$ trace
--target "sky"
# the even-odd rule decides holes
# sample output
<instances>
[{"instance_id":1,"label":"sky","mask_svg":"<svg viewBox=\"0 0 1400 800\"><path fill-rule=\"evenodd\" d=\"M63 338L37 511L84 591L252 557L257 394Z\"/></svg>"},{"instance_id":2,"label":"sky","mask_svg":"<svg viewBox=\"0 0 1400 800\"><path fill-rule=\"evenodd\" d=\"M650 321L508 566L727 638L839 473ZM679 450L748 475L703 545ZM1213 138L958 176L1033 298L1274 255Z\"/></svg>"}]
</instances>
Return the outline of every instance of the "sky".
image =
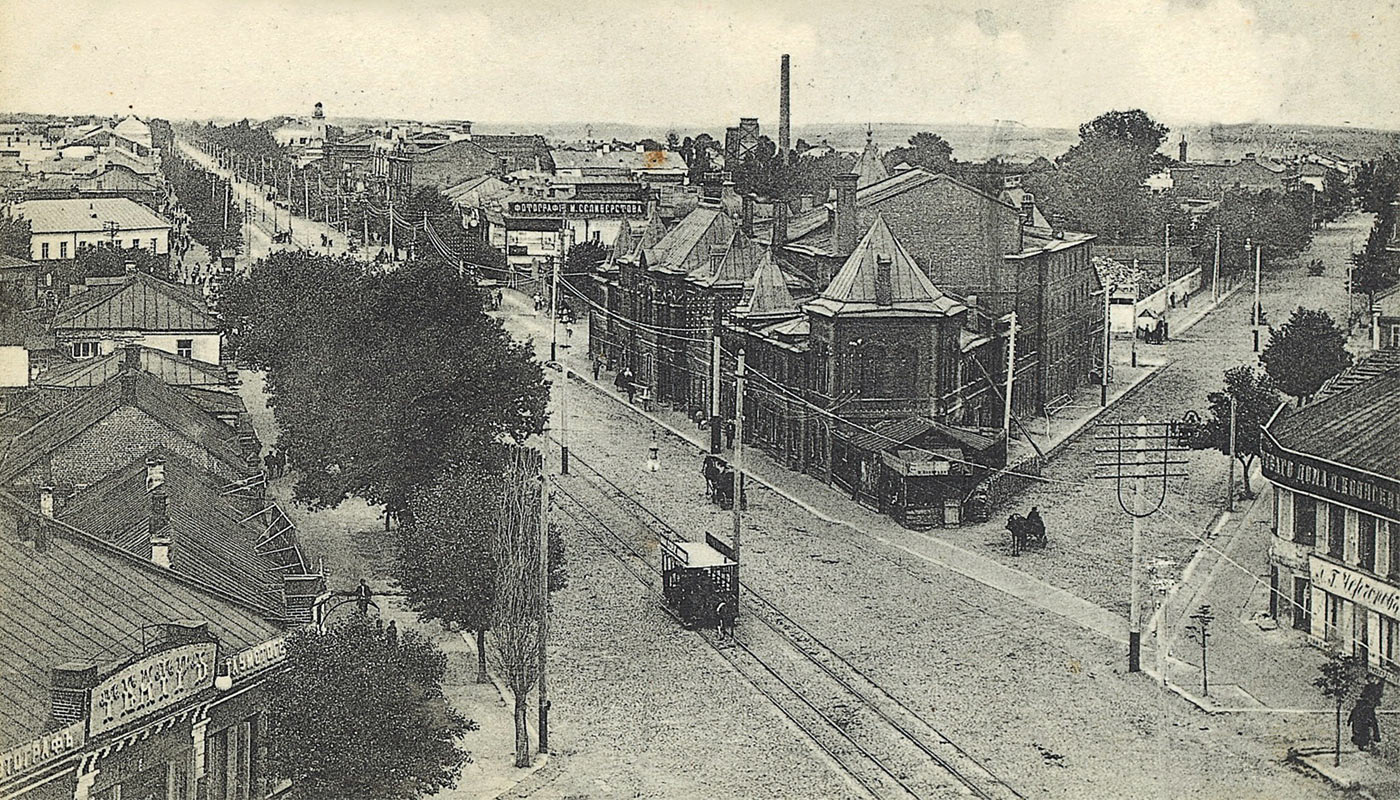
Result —
<instances>
[{"instance_id":1,"label":"sky","mask_svg":"<svg viewBox=\"0 0 1400 800\"><path fill-rule=\"evenodd\" d=\"M67 0L60 6L41 0L0 0L0 110L60 113L123 113L180 118L304 115L319 100L330 117L469 119L487 122L627 122L669 127L730 124L741 115L776 123L779 56L791 53L793 123L905 122L984 123L1010 119L1032 126L1072 127L1108 109L1141 108L1168 124L1262 121L1400 129L1400 0L854 0L648 0L492 0Z\"/></svg>"}]
</instances>

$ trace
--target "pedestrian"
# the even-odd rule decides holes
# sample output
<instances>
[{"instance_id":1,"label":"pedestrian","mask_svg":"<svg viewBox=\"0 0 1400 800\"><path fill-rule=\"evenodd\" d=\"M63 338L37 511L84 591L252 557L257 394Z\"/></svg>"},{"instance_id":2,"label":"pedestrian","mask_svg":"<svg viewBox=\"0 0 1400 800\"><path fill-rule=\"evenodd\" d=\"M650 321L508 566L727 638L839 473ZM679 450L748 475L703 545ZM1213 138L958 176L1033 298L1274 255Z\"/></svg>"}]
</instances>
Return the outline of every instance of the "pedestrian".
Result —
<instances>
[{"instance_id":1,"label":"pedestrian","mask_svg":"<svg viewBox=\"0 0 1400 800\"><path fill-rule=\"evenodd\" d=\"M398 632L395 620L390 620L385 631L385 636L386 642L390 648L396 648L398 644Z\"/></svg>"},{"instance_id":2,"label":"pedestrian","mask_svg":"<svg viewBox=\"0 0 1400 800\"><path fill-rule=\"evenodd\" d=\"M372 599L373 593L367 585L366 580L361 577L359 585L354 591L353 595L357 605L358 612L362 615L367 615L368 607L373 603Z\"/></svg>"},{"instance_id":3,"label":"pedestrian","mask_svg":"<svg viewBox=\"0 0 1400 800\"><path fill-rule=\"evenodd\" d=\"M566 324L565 328L566 334L566 338L571 340L573 333L573 328L571 324Z\"/></svg>"},{"instance_id":4,"label":"pedestrian","mask_svg":"<svg viewBox=\"0 0 1400 800\"><path fill-rule=\"evenodd\" d=\"M726 449L732 449L733 447L735 434L735 423L733 419L726 419L724 423L724 432L726 443Z\"/></svg>"},{"instance_id":5,"label":"pedestrian","mask_svg":"<svg viewBox=\"0 0 1400 800\"><path fill-rule=\"evenodd\" d=\"M704 429L705 425L706 415L702 409L697 409L693 416L693 419L698 429Z\"/></svg>"},{"instance_id":6,"label":"pedestrian","mask_svg":"<svg viewBox=\"0 0 1400 800\"><path fill-rule=\"evenodd\" d=\"M635 384L630 381L628 381L625 386L625 390L627 395L629 404L633 403L635 399L636 388Z\"/></svg>"},{"instance_id":7,"label":"pedestrian","mask_svg":"<svg viewBox=\"0 0 1400 800\"><path fill-rule=\"evenodd\" d=\"M598 381L601 368L601 357L595 356L591 359L592 363L592 368L593 380Z\"/></svg>"},{"instance_id":8,"label":"pedestrian","mask_svg":"<svg viewBox=\"0 0 1400 800\"><path fill-rule=\"evenodd\" d=\"M277 456L276 464L277 476L281 479L285 474L287 462L287 457L285 452L280 450L275 451Z\"/></svg>"},{"instance_id":9,"label":"pedestrian","mask_svg":"<svg viewBox=\"0 0 1400 800\"><path fill-rule=\"evenodd\" d=\"M276 477L275 472L275 456L274 451L270 450L263 458L264 468L266 479L270 480Z\"/></svg>"}]
</instances>

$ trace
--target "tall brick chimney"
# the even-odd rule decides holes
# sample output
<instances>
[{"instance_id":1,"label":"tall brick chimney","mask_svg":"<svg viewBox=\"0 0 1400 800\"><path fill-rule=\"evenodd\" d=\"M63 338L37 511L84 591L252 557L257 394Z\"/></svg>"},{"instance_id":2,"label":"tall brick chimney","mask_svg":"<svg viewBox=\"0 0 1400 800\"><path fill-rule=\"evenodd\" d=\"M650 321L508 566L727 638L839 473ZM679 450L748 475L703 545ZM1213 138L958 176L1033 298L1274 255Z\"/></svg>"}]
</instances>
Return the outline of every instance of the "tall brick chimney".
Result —
<instances>
[{"instance_id":1,"label":"tall brick chimney","mask_svg":"<svg viewBox=\"0 0 1400 800\"><path fill-rule=\"evenodd\" d=\"M780 80L779 140L778 145L780 159L785 162L791 149L790 132L790 56L784 53L781 57Z\"/></svg>"},{"instance_id":2,"label":"tall brick chimney","mask_svg":"<svg viewBox=\"0 0 1400 800\"><path fill-rule=\"evenodd\" d=\"M836 192L836 200L833 225L833 242L835 254L843 257L849 255L854 249L857 242L856 197L859 176L853 172L835 176Z\"/></svg>"}]
</instances>

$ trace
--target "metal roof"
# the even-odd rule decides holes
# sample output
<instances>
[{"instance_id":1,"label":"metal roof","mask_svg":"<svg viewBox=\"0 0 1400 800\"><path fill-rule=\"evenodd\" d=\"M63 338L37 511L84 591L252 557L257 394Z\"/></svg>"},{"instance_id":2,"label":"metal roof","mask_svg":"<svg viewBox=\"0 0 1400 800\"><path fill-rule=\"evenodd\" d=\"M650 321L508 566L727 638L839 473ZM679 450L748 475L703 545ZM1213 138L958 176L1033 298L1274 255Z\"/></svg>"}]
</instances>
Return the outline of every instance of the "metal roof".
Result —
<instances>
[{"instance_id":1,"label":"metal roof","mask_svg":"<svg viewBox=\"0 0 1400 800\"><path fill-rule=\"evenodd\" d=\"M922 314L948 316L967 310L962 303L938 289L917 265L913 258L894 236L881 215L877 215L875 221L828 286L815 301L807 304L806 308L830 316L853 314ZM882 305L877 296L877 277L880 272L879 261L889 260L890 302Z\"/></svg>"},{"instance_id":2,"label":"metal roof","mask_svg":"<svg viewBox=\"0 0 1400 800\"><path fill-rule=\"evenodd\" d=\"M121 285L93 288L68 298L56 313L53 326L56 330L112 330L218 332L221 325L208 311L203 302L181 286L160 280L141 271L126 277Z\"/></svg>"},{"instance_id":3,"label":"metal roof","mask_svg":"<svg viewBox=\"0 0 1400 800\"><path fill-rule=\"evenodd\" d=\"M115 222L119 231L159 229L169 229L169 223L142 205L126 198L95 198L91 199L60 199L23 201L14 206L15 213L30 221L32 233L104 232L106 223Z\"/></svg>"},{"instance_id":4,"label":"metal roof","mask_svg":"<svg viewBox=\"0 0 1400 800\"><path fill-rule=\"evenodd\" d=\"M1389 360L1389 369L1375 374L1322 400L1292 411L1274 422L1269 431L1280 446L1287 449L1400 481L1400 449L1395 446L1400 440L1400 366Z\"/></svg>"}]
</instances>

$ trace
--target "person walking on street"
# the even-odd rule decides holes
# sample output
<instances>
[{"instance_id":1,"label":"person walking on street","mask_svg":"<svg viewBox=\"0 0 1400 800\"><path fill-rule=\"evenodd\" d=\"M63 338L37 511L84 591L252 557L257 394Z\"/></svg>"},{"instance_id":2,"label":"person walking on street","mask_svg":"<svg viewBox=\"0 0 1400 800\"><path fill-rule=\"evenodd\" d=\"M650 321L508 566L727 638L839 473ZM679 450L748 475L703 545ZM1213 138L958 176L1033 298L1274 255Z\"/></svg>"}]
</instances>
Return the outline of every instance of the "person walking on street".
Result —
<instances>
[{"instance_id":1,"label":"person walking on street","mask_svg":"<svg viewBox=\"0 0 1400 800\"><path fill-rule=\"evenodd\" d=\"M367 585L366 580L361 577L359 585L354 591L353 595L356 601L358 613L362 615L367 615L368 607L373 603L372 599L373 593Z\"/></svg>"},{"instance_id":2,"label":"person walking on street","mask_svg":"<svg viewBox=\"0 0 1400 800\"><path fill-rule=\"evenodd\" d=\"M724 423L724 432L727 450L733 448L735 432L735 423L733 419L726 419Z\"/></svg>"},{"instance_id":3,"label":"person walking on street","mask_svg":"<svg viewBox=\"0 0 1400 800\"><path fill-rule=\"evenodd\" d=\"M592 360L592 372L594 381L598 380L601 368L601 357L595 356Z\"/></svg>"}]
</instances>

